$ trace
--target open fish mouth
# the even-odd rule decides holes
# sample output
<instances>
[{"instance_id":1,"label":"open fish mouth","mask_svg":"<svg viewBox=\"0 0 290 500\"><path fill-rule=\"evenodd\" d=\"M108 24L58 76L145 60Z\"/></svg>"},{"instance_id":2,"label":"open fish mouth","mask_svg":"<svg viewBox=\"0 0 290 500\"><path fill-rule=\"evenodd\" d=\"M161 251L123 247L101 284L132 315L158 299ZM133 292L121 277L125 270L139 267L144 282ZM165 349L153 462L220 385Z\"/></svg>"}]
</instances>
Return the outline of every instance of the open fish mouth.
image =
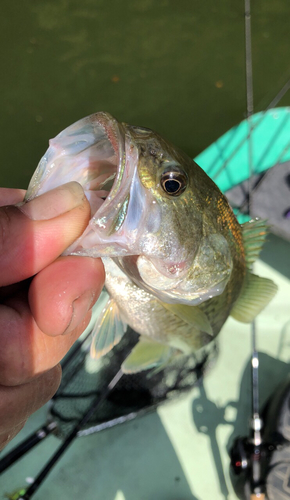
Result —
<instances>
[{"instance_id":1,"label":"open fish mouth","mask_svg":"<svg viewBox=\"0 0 290 500\"><path fill-rule=\"evenodd\" d=\"M90 203L93 216L120 182L123 173L122 164L124 157L124 148L125 136L123 128L110 114L100 112L80 120L59 133L55 138L50 140L48 149L42 158L32 178L27 191L26 200L30 199L54 188L71 181L75 181L81 184Z\"/></svg>"},{"instance_id":2,"label":"open fish mouth","mask_svg":"<svg viewBox=\"0 0 290 500\"><path fill-rule=\"evenodd\" d=\"M122 182L125 165L125 133L123 127L112 117L106 113L97 113L85 119L89 121L92 128L94 142L89 144L87 154L84 150L85 162L87 164L82 166L82 174L80 180L74 176L74 180L81 183L91 206L92 217L96 217L98 211L103 205L107 206L109 201L119 192ZM77 156L76 161L80 161Z\"/></svg>"},{"instance_id":3,"label":"open fish mouth","mask_svg":"<svg viewBox=\"0 0 290 500\"><path fill-rule=\"evenodd\" d=\"M82 119L65 129L49 142L50 146L40 161L29 185L26 196L27 201L45 192L72 181L80 182L91 207L91 219L89 225L81 237L66 250L66 254L90 255L95 257L106 255L124 255L128 253L123 235L122 240L112 242L112 234L116 232L124 220L129 199L130 187L139 153L132 147L126 146L126 136L125 127L107 113L99 112Z\"/></svg>"}]
</instances>

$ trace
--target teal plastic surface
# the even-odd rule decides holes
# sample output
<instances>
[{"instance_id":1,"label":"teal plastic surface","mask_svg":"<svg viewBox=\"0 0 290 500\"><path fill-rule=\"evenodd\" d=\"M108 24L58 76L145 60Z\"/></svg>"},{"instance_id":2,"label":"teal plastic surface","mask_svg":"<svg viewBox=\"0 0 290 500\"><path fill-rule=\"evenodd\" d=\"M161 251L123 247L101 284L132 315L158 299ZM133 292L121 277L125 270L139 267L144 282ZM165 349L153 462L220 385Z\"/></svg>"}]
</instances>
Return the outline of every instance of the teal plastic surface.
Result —
<instances>
[{"instance_id":1,"label":"teal plastic surface","mask_svg":"<svg viewBox=\"0 0 290 500\"><path fill-rule=\"evenodd\" d=\"M249 121L245 120L231 129L197 156L195 160L216 183L223 192L242 182L248 178L250 173L260 173L268 169L278 163L282 163L290 160L290 107L283 107L272 109L254 114ZM249 160L250 154L252 159L252 168L250 168ZM249 142L249 135L251 132L251 139Z\"/></svg>"}]
</instances>

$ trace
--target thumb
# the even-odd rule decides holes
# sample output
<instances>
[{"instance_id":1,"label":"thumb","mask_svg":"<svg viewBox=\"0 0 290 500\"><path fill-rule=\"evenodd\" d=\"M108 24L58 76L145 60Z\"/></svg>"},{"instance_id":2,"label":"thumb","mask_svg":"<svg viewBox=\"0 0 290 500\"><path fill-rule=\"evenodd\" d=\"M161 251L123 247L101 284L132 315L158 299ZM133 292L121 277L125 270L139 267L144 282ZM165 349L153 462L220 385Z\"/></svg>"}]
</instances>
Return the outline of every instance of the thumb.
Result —
<instances>
[{"instance_id":1,"label":"thumb","mask_svg":"<svg viewBox=\"0 0 290 500\"><path fill-rule=\"evenodd\" d=\"M74 240L80 236L89 222L90 214L90 206L85 196L81 185L75 182L71 182L37 197L30 201L19 206L8 206L0 208L0 286L8 285L31 277L56 259Z\"/></svg>"}]
</instances>

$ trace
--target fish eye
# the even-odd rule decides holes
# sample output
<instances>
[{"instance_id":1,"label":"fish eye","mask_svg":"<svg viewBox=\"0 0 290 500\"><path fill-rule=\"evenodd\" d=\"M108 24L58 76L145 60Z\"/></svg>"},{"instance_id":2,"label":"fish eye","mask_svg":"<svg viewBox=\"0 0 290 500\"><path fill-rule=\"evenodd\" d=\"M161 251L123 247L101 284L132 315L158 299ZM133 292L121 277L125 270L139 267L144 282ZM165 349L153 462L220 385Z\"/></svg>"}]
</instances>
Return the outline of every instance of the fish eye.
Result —
<instances>
[{"instance_id":1,"label":"fish eye","mask_svg":"<svg viewBox=\"0 0 290 500\"><path fill-rule=\"evenodd\" d=\"M160 183L163 189L168 195L173 196L178 196L183 193L186 188L187 184L187 175L181 170L174 169L170 169L165 171L161 176Z\"/></svg>"}]
</instances>

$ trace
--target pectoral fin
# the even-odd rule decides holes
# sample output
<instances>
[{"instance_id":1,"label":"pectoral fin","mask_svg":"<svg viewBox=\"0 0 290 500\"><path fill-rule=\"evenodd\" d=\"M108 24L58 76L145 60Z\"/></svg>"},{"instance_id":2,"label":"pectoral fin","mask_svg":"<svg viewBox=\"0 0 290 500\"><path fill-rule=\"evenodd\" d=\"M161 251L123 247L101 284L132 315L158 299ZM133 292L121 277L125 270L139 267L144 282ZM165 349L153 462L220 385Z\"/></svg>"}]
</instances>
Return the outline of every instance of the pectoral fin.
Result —
<instances>
[{"instance_id":1,"label":"pectoral fin","mask_svg":"<svg viewBox=\"0 0 290 500\"><path fill-rule=\"evenodd\" d=\"M272 280L266 278L262 278L249 272L246 276L245 283L240 296L234 305L233 309L231 311L230 315L237 320L244 323L251 323L254 319L268 304L276 293L278 288Z\"/></svg>"},{"instance_id":2,"label":"pectoral fin","mask_svg":"<svg viewBox=\"0 0 290 500\"><path fill-rule=\"evenodd\" d=\"M110 298L98 319L95 325L92 333L93 337L91 347L91 356L96 359L97 359L108 353L121 339L126 331L127 325L122 322L117 304Z\"/></svg>"},{"instance_id":3,"label":"pectoral fin","mask_svg":"<svg viewBox=\"0 0 290 500\"><path fill-rule=\"evenodd\" d=\"M139 341L125 360L122 365L122 371L127 374L131 373L135 373L161 365L165 363L171 356L172 350L169 346L141 337Z\"/></svg>"},{"instance_id":4,"label":"pectoral fin","mask_svg":"<svg viewBox=\"0 0 290 500\"><path fill-rule=\"evenodd\" d=\"M193 326L197 329L210 335L213 336L212 328L207 317L204 312L200 310L198 306L190 306L183 304L170 304L162 302L162 305L169 311L177 316L185 322Z\"/></svg>"}]
</instances>

